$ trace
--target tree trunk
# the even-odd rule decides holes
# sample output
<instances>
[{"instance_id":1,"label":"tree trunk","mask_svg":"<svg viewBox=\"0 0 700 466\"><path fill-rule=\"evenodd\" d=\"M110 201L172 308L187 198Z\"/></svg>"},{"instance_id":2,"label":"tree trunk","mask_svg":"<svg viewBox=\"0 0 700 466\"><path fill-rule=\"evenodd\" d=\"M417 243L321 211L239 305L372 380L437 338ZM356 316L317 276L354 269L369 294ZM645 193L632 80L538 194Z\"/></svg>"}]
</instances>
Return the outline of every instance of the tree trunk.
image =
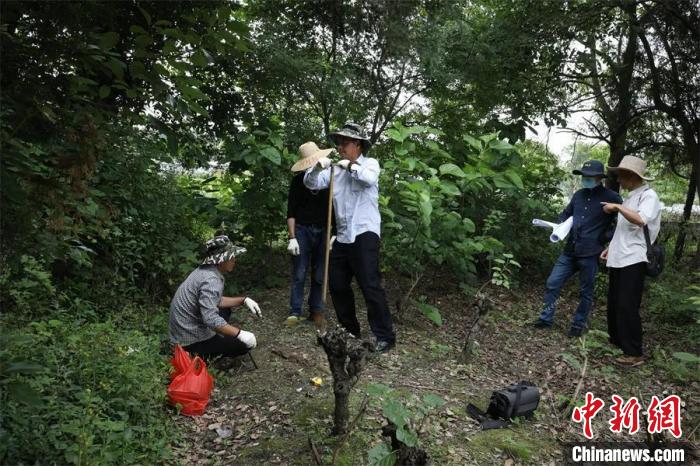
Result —
<instances>
[{"instance_id":1,"label":"tree trunk","mask_svg":"<svg viewBox=\"0 0 700 466\"><path fill-rule=\"evenodd\" d=\"M367 357L370 352L370 346L369 342L358 340L343 328L339 326L334 329L319 336L318 340L326 352L333 378L333 387L335 399L334 426L332 431L333 435L338 435L346 432L349 418L349 395L352 389L359 379L360 374L366 364Z\"/></svg>"},{"instance_id":2,"label":"tree trunk","mask_svg":"<svg viewBox=\"0 0 700 466\"><path fill-rule=\"evenodd\" d=\"M691 215L696 193L697 183L697 167L694 167L690 178L686 200L684 207L682 220L680 223L674 254L674 258L676 261L680 260L683 254L685 244L686 236L687 223Z\"/></svg>"}]
</instances>

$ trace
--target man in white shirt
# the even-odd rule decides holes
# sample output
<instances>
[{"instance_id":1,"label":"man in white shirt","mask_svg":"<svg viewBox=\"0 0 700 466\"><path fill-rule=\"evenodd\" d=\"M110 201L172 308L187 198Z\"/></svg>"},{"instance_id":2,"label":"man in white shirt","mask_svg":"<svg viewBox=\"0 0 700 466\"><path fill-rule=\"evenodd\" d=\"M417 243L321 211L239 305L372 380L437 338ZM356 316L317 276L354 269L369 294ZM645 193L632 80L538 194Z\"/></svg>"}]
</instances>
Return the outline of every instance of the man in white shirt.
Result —
<instances>
[{"instance_id":1,"label":"man in white shirt","mask_svg":"<svg viewBox=\"0 0 700 466\"><path fill-rule=\"evenodd\" d=\"M329 288L339 322L353 335L360 338L360 327L356 314L354 295L351 287L352 277L356 278L366 302L369 325L377 340L375 352L387 352L395 345L395 335L384 289L381 284L381 276L379 270L380 216L378 204L378 183L380 168L378 161L365 155L371 144L359 125L347 122L342 128L329 135L343 159L333 167L329 158L323 157L305 173L304 183L310 189L323 189L329 186L331 170L334 170L333 206L335 213L337 237L332 247L329 265Z\"/></svg>"},{"instance_id":2,"label":"man in white shirt","mask_svg":"<svg viewBox=\"0 0 700 466\"><path fill-rule=\"evenodd\" d=\"M655 242L660 229L660 211L661 205L657 194L644 182L651 179L644 176L646 162L638 157L625 156L618 167L608 167L609 171L618 173L618 180L621 187L630 192L623 204L603 203L605 212L610 213L618 213L617 226L609 247L601 253L601 259L606 260L609 271L608 310L608 331L611 343L620 347L625 354L616 361L624 366L637 366L644 362L642 346L642 327L639 309L642 297L646 272L647 250L644 227L648 228L651 243Z\"/></svg>"}]
</instances>

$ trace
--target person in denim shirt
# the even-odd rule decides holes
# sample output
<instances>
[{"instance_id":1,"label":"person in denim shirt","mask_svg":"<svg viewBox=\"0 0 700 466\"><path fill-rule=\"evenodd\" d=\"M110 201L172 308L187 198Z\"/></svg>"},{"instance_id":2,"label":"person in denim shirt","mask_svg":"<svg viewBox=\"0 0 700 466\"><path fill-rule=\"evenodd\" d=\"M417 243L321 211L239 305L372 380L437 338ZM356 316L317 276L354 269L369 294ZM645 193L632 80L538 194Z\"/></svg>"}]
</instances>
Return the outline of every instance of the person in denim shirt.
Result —
<instances>
[{"instance_id":1,"label":"person in denim shirt","mask_svg":"<svg viewBox=\"0 0 700 466\"><path fill-rule=\"evenodd\" d=\"M590 160L585 162L580 170L574 170L573 174L582 176L582 188L575 193L559 218L560 223L573 216L573 224L563 252L557 260L547 280L543 308L534 325L538 328L548 329L552 327L556 308L556 302L565 283L574 274L578 271L580 285L579 304L570 327L569 337L580 337L587 326L587 321L593 305L595 276L599 268L598 257L613 234L615 216L604 212L602 203L620 203L622 199L618 193L604 187L601 182L605 176L603 163L595 160Z\"/></svg>"}]
</instances>

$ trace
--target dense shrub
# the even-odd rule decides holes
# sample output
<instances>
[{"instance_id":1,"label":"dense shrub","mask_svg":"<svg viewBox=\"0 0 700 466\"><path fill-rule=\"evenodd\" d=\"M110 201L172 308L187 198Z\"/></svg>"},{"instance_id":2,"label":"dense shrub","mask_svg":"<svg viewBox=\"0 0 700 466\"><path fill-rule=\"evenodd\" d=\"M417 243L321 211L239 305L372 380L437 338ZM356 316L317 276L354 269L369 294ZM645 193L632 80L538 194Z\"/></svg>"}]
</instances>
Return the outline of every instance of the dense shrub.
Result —
<instances>
[{"instance_id":1,"label":"dense shrub","mask_svg":"<svg viewBox=\"0 0 700 466\"><path fill-rule=\"evenodd\" d=\"M33 323L21 329L4 332L0 346L0 369L2 373L0 403L3 407L0 434L0 461L4 464L32 463L49 464L156 464L169 456L168 449L173 433L171 422L165 405L166 381L168 370L167 360L158 354L160 335L145 335L138 331L119 328L111 321L100 323L83 323L63 315L59 318Z\"/></svg>"}]
</instances>

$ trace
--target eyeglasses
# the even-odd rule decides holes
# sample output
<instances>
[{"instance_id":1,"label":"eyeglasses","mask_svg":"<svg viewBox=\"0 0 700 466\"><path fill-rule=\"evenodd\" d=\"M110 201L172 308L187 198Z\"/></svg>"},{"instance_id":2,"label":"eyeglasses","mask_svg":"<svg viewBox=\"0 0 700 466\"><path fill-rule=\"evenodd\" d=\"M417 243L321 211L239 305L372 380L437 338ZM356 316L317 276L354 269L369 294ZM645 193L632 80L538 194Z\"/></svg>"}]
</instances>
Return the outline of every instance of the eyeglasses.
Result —
<instances>
[{"instance_id":1,"label":"eyeglasses","mask_svg":"<svg viewBox=\"0 0 700 466\"><path fill-rule=\"evenodd\" d=\"M336 145L338 147L347 145L351 143L356 143L357 145L357 141L353 139L339 139L341 140L337 140Z\"/></svg>"}]
</instances>

